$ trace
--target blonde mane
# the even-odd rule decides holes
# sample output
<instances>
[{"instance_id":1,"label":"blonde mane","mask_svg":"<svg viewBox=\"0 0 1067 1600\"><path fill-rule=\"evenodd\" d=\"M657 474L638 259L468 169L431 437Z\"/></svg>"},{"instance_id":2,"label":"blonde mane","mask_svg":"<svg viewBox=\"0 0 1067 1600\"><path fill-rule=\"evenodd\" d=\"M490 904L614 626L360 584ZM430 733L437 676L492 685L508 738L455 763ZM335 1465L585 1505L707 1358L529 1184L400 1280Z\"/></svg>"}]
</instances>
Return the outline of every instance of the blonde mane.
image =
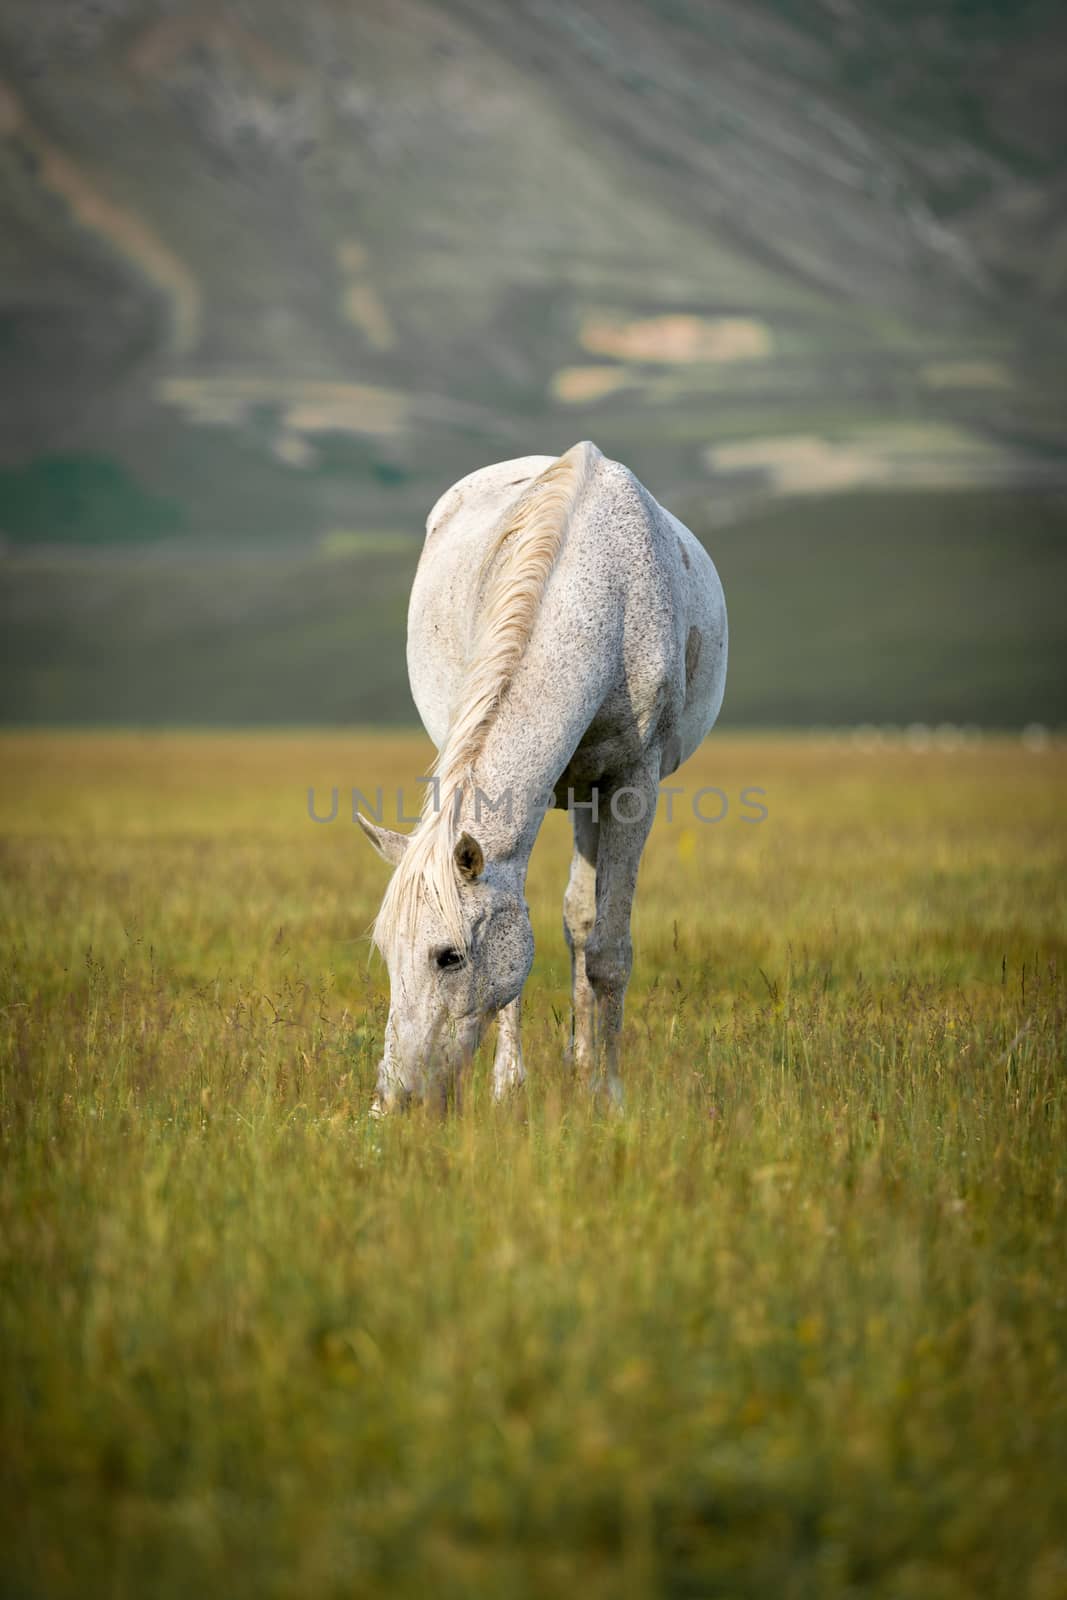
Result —
<instances>
[{"instance_id":1,"label":"blonde mane","mask_svg":"<svg viewBox=\"0 0 1067 1600\"><path fill-rule=\"evenodd\" d=\"M437 784L428 786L419 824L389 884L373 929L374 943L381 949L415 939L420 902L425 898L435 905L444 923L447 938L457 949L466 950L468 937L453 858L458 802L473 779L473 769L523 654L569 522L599 453L585 440L563 454L528 485L511 515L505 518L491 540L481 566L476 587L483 593L470 660L448 734L434 767Z\"/></svg>"}]
</instances>

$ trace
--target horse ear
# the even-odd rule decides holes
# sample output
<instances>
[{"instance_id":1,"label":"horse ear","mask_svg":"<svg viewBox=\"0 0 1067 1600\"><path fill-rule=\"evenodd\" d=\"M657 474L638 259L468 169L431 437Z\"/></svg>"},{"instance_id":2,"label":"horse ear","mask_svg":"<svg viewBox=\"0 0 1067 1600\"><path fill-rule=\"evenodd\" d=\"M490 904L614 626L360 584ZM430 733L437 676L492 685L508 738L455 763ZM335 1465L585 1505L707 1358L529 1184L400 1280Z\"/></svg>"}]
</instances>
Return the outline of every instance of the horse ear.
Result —
<instances>
[{"instance_id":1,"label":"horse ear","mask_svg":"<svg viewBox=\"0 0 1067 1600\"><path fill-rule=\"evenodd\" d=\"M409 836L373 824L358 811L355 813L357 821L379 855L386 861L393 865L398 865L403 857L409 842Z\"/></svg>"},{"instance_id":2,"label":"horse ear","mask_svg":"<svg viewBox=\"0 0 1067 1600\"><path fill-rule=\"evenodd\" d=\"M472 883L482 874L485 865L484 854L481 846L468 832L462 832L454 848L454 862L461 878Z\"/></svg>"}]
</instances>

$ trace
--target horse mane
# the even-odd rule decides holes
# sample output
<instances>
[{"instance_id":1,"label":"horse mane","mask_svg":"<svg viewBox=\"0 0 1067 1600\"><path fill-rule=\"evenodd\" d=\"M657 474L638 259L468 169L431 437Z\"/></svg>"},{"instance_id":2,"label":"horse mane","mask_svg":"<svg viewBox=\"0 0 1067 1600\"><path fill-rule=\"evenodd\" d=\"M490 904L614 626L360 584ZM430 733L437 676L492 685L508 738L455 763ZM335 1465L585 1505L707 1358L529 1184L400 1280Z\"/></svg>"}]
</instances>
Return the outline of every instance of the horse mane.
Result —
<instances>
[{"instance_id":1,"label":"horse mane","mask_svg":"<svg viewBox=\"0 0 1067 1600\"><path fill-rule=\"evenodd\" d=\"M587 440L570 448L532 481L491 538L476 579L475 594L481 596L470 658L446 739L434 765L435 784L428 785L420 821L389 884L374 925L373 938L379 949L414 939L420 902L425 898L436 906L451 944L465 952L469 940L453 858L459 804L465 789L473 783L473 770L523 654L542 601L544 590L561 548L568 524L600 452Z\"/></svg>"}]
</instances>

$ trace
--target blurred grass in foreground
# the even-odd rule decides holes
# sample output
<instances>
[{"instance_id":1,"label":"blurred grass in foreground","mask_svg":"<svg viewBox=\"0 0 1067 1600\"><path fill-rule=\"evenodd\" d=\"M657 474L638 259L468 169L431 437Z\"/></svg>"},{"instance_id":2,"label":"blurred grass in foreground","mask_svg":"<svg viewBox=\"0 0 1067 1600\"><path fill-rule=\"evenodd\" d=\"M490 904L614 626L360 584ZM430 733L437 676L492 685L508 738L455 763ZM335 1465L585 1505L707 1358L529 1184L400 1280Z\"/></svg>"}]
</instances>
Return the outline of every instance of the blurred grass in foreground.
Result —
<instances>
[{"instance_id":1,"label":"blurred grass in foreground","mask_svg":"<svg viewBox=\"0 0 1067 1600\"><path fill-rule=\"evenodd\" d=\"M0 1520L4 1589L22 1595L454 1595L1061 1596L1067 1584L1067 1165L1063 1105L1067 753L993 742L955 752L861 751L825 741L716 737L679 777L689 792L652 834L639 893L624 1117L599 1119L563 1069L567 980L559 910L568 853L566 820L549 818L528 886L539 947L527 1001L528 1121L487 1101L487 1061L479 1060L462 1117L372 1124L365 1118L387 1003L386 977L363 941L385 873L348 820L347 787L404 784L411 807L427 746L413 736L25 737L0 739L2 989L0 993ZM732 809L715 828L692 820L689 795L703 783L722 787ZM305 812L307 786L342 788L338 822L315 827ZM742 824L736 799L745 784L766 788L767 822Z\"/></svg>"}]
</instances>

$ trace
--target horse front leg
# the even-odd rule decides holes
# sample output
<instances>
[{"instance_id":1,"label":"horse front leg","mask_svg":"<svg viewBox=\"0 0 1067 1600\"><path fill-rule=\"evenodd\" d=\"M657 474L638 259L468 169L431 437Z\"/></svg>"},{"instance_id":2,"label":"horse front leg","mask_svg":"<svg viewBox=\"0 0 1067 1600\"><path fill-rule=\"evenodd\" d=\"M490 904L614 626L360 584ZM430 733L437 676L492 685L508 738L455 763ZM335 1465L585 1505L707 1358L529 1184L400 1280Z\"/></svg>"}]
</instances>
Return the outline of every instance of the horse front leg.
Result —
<instances>
[{"instance_id":1,"label":"horse front leg","mask_svg":"<svg viewBox=\"0 0 1067 1600\"><path fill-rule=\"evenodd\" d=\"M596 911L594 927L585 947L585 969L596 1000L596 1063L593 1081L594 1092L607 1098L612 1105L622 1104L622 1085L619 1067L624 1006L633 960L630 922L640 860L655 814L658 779L657 771L642 769L627 775L602 801L596 871Z\"/></svg>"},{"instance_id":2,"label":"horse front leg","mask_svg":"<svg viewBox=\"0 0 1067 1600\"><path fill-rule=\"evenodd\" d=\"M521 1040L521 993L510 1004L502 1008L497 1016L498 1028L493 1073L493 1096L498 1101L506 1097L509 1091L522 1085L526 1077Z\"/></svg>"}]
</instances>

